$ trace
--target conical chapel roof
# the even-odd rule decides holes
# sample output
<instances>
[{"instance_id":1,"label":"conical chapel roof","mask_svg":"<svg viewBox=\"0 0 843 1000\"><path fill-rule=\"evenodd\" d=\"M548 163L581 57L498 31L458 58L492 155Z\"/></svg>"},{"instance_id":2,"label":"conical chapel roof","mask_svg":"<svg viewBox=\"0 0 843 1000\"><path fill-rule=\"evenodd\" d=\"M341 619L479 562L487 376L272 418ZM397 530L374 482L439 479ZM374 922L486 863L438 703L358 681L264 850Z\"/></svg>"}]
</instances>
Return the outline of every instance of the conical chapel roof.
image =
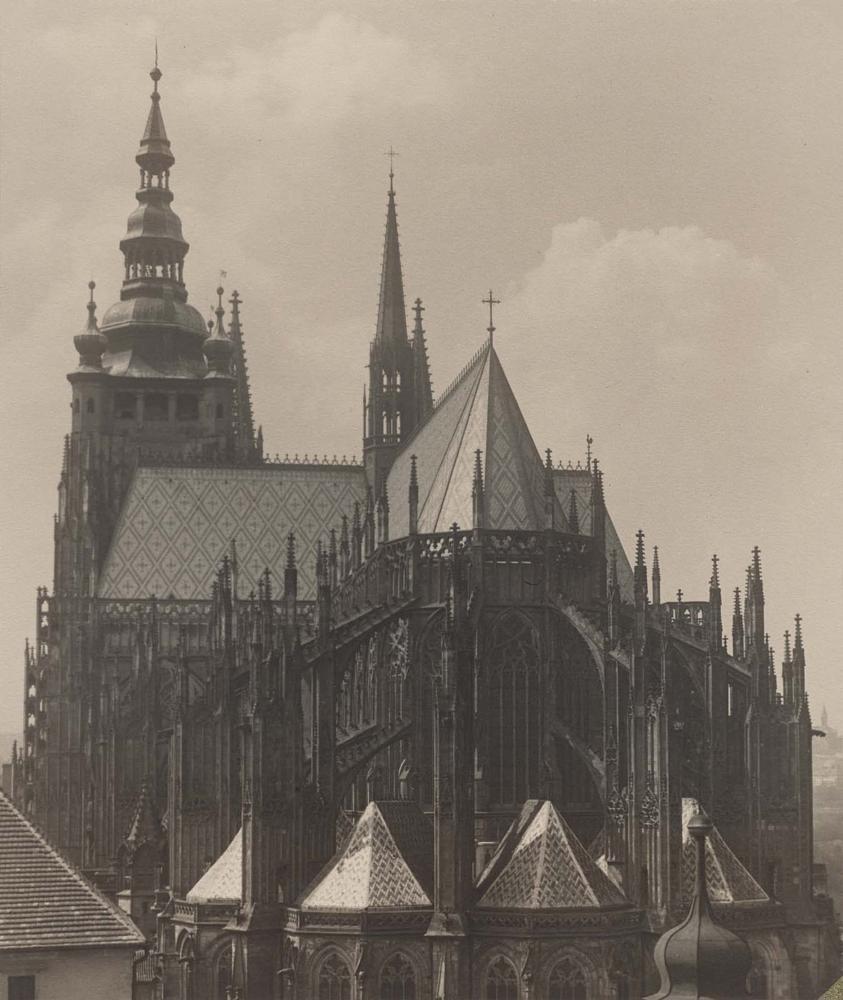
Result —
<instances>
[{"instance_id":1,"label":"conical chapel roof","mask_svg":"<svg viewBox=\"0 0 843 1000\"><path fill-rule=\"evenodd\" d=\"M302 910L344 910L357 911L386 908L430 907L432 898L432 875L433 841L431 824L414 802L371 802L358 820L345 845L304 896L301 905Z\"/></svg>"},{"instance_id":2,"label":"conical chapel roof","mask_svg":"<svg viewBox=\"0 0 843 1000\"><path fill-rule=\"evenodd\" d=\"M552 909L609 907L629 905L624 895L597 866L563 818L550 801L528 800L522 807L520 815L515 819L478 880L479 908Z\"/></svg>"},{"instance_id":3,"label":"conical chapel roof","mask_svg":"<svg viewBox=\"0 0 843 1000\"><path fill-rule=\"evenodd\" d=\"M544 465L493 346L487 342L436 406L431 416L394 461L387 480L389 496L395 499L408 496L411 456L416 454L419 486L418 532L423 533L446 531L455 522L465 529L472 526L472 488L476 451L480 450L484 467L485 528L508 530L542 530L544 526ZM408 532L408 512L405 503L393 503L392 534L397 538ZM565 527L565 519L560 506L556 514L556 523Z\"/></svg>"}]
</instances>

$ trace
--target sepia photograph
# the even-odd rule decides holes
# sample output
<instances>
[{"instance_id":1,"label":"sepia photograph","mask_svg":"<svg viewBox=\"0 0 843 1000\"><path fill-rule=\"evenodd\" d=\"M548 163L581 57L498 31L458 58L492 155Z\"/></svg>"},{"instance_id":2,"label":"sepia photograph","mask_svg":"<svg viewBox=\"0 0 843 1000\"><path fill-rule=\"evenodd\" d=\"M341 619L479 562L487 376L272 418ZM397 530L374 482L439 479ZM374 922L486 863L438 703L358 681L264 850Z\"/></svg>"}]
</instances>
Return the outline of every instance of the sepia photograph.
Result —
<instances>
[{"instance_id":1,"label":"sepia photograph","mask_svg":"<svg viewBox=\"0 0 843 1000\"><path fill-rule=\"evenodd\" d=\"M0 1000L843 1000L843 4L834 0L145 0L7 3L0 27L0 345L6 373L0 411Z\"/></svg>"}]
</instances>

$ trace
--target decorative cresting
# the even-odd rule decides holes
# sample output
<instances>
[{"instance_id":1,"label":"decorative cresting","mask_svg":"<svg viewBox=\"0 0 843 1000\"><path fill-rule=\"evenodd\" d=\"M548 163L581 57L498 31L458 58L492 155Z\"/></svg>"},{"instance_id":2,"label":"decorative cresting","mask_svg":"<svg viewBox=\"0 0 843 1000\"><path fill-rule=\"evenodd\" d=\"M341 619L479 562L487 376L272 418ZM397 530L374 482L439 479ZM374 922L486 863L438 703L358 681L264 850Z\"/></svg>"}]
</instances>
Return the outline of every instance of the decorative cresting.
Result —
<instances>
[{"instance_id":1,"label":"decorative cresting","mask_svg":"<svg viewBox=\"0 0 843 1000\"><path fill-rule=\"evenodd\" d=\"M752 964L750 948L742 939L715 920L709 899L706 877L706 840L713 830L712 822L703 814L697 814L688 822L688 831L694 839L696 848L696 881L694 898L688 915L682 923L663 934L656 946L654 957L661 979L660 989L646 1000L736 1000L746 995L746 979Z\"/></svg>"}]
</instances>

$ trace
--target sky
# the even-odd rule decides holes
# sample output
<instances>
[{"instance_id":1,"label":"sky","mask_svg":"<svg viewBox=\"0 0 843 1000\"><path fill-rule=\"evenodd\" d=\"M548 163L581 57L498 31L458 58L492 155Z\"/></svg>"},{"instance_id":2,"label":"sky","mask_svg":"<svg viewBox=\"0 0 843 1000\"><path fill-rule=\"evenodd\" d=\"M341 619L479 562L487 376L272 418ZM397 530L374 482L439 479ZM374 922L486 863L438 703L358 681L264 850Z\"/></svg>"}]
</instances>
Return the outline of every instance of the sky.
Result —
<instances>
[{"instance_id":1,"label":"sky","mask_svg":"<svg viewBox=\"0 0 843 1000\"><path fill-rule=\"evenodd\" d=\"M68 373L78 361L71 338L86 324L87 281L94 277L100 316L118 298L123 266L118 245L134 202L136 150L149 105L154 39L160 50L162 109L176 159L170 182L190 249L185 272L191 302L207 316L218 281L240 293L255 407L269 453L360 454L361 390L376 314L390 144L397 150L395 178L407 301L422 297L434 388L443 389L484 340L487 314L481 300L492 287L498 299L495 345L538 447L565 461L583 459L588 434L604 471L607 502L629 553L639 526L659 549L664 594L706 599L711 555L718 553L730 629L730 591L742 583L753 545L761 546L769 631L780 660L783 631L802 613L813 716L827 704L832 725L843 728L843 684L839 679L843 585L843 479L840 321L843 307L843 7L837 2L467 2L157 2L59 3L9 4L0 35L0 350L6 375L0 399L0 538L6 571L0 574L0 733L20 727L24 638L33 634L36 585L52 585L52 526L63 436L70 428Z\"/></svg>"}]
</instances>

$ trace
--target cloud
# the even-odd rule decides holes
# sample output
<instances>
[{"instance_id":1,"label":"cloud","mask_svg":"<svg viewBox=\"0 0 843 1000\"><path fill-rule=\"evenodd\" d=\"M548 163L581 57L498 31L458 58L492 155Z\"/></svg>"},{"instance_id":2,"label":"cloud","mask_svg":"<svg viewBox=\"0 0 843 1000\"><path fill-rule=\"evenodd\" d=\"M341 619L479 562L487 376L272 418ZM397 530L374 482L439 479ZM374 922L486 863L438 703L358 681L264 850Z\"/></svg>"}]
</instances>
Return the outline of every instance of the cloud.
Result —
<instances>
[{"instance_id":1,"label":"cloud","mask_svg":"<svg viewBox=\"0 0 843 1000\"><path fill-rule=\"evenodd\" d=\"M236 48L222 63L217 59L192 75L183 87L190 102L228 108L242 115L244 106L253 108L255 117L282 118L291 124L322 125L338 121L351 114L367 114L395 107L411 107L435 102L448 91L444 71L433 61L424 58L403 38L385 32L360 19L336 12L324 15L315 25L277 37L258 48Z\"/></svg>"}]
</instances>

